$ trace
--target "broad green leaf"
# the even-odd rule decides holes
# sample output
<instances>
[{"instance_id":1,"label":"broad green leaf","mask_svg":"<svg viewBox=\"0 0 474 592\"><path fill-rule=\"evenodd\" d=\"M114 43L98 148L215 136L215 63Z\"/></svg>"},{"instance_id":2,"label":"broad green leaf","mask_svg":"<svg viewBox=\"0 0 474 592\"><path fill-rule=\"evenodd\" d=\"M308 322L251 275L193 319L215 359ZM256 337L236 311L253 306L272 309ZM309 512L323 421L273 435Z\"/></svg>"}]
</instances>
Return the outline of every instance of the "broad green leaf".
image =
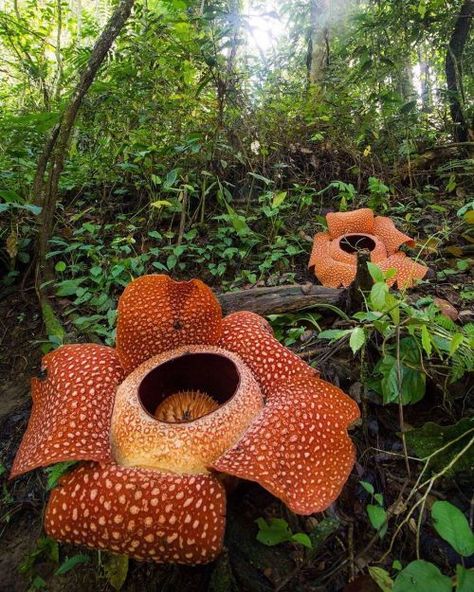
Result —
<instances>
[{"instance_id":1,"label":"broad green leaf","mask_svg":"<svg viewBox=\"0 0 474 592\"><path fill-rule=\"evenodd\" d=\"M384 282L384 275L381 269L375 264L371 262L367 262L367 266L370 274L374 282Z\"/></svg>"},{"instance_id":2,"label":"broad green leaf","mask_svg":"<svg viewBox=\"0 0 474 592\"><path fill-rule=\"evenodd\" d=\"M0 190L0 197L7 203L12 203L23 204L25 200L19 194L12 190L6 189L2 190Z\"/></svg>"},{"instance_id":3,"label":"broad green leaf","mask_svg":"<svg viewBox=\"0 0 474 592\"><path fill-rule=\"evenodd\" d=\"M66 270L66 263L63 261L58 261L55 265L55 270L59 272L62 272Z\"/></svg>"},{"instance_id":4,"label":"broad green leaf","mask_svg":"<svg viewBox=\"0 0 474 592\"><path fill-rule=\"evenodd\" d=\"M225 199L224 202L227 210L232 224L237 233L241 236L245 236L251 234L252 232L250 228L247 224L244 217L237 214L235 211Z\"/></svg>"},{"instance_id":5,"label":"broad green leaf","mask_svg":"<svg viewBox=\"0 0 474 592\"><path fill-rule=\"evenodd\" d=\"M431 514L434 526L438 534L454 548L456 552L464 557L468 557L474 554L474 535L464 514L454 505L446 501L436 501L432 507Z\"/></svg>"},{"instance_id":6,"label":"broad green leaf","mask_svg":"<svg viewBox=\"0 0 474 592\"><path fill-rule=\"evenodd\" d=\"M386 299L388 292L388 286L383 282L376 282L372 287L370 294L370 301L373 308L377 310L381 311L385 309Z\"/></svg>"},{"instance_id":7,"label":"broad green leaf","mask_svg":"<svg viewBox=\"0 0 474 592\"><path fill-rule=\"evenodd\" d=\"M273 546L291 540L292 534L288 524L285 520L277 518L271 518L268 522L263 518L258 518L256 522L259 529L256 539L263 544L269 546Z\"/></svg>"},{"instance_id":8,"label":"broad green leaf","mask_svg":"<svg viewBox=\"0 0 474 592\"><path fill-rule=\"evenodd\" d=\"M303 533L297 533L292 535L291 540L293 542L299 543L300 544L310 549L312 549L312 543L310 538L307 534Z\"/></svg>"},{"instance_id":9,"label":"broad green leaf","mask_svg":"<svg viewBox=\"0 0 474 592\"><path fill-rule=\"evenodd\" d=\"M357 327L351 331L351 336L349 342L352 351L354 355L358 350L362 348L366 340L366 335L364 329L360 327Z\"/></svg>"},{"instance_id":10,"label":"broad green leaf","mask_svg":"<svg viewBox=\"0 0 474 592\"><path fill-rule=\"evenodd\" d=\"M285 200L287 196L287 192L286 191L282 191L275 194L272 201L272 208L276 208L280 207Z\"/></svg>"},{"instance_id":11,"label":"broad green leaf","mask_svg":"<svg viewBox=\"0 0 474 592\"><path fill-rule=\"evenodd\" d=\"M359 481L360 485L370 494L373 495L375 492L373 485L371 483L364 481Z\"/></svg>"},{"instance_id":12,"label":"broad green leaf","mask_svg":"<svg viewBox=\"0 0 474 592\"><path fill-rule=\"evenodd\" d=\"M431 336L426 326L427 325L422 325L421 330L421 335L422 345L424 350L428 356L431 356L432 350Z\"/></svg>"},{"instance_id":13,"label":"broad green leaf","mask_svg":"<svg viewBox=\"0 0 474 592\"><path fill-rule=\"evenodd\" d=\"M175 267L178 260L178 259L175 254L170 254L167 258L166 266L168 270L172 270Z\"/></svg>"},{"instance_id":14,"label":"broad green leaf","mask_svg":"<svg viewBox=\"0 0 474 592\"><path fill-rule=\"evenodd\" d=\"M103 566L107 581L111 585L113 589L119 591L122 587L127 577L129 565L129 556L110 553L103 553Z\"/></svg>"},{"instance_id":15,"label":"broad green leaf","mask_svg":"<svg viewBox=\"0 0 474 592\"><path fill-rule=\"evenodd\" d=\"M175 183L177 179L179 170L177 169L172 169L172 170L168 172L165 178L164 184L163 187L165 190L171 188Z\"/></svg>"},{"instance_id":16,"label":"broad green leaf","mask_svg":"<svg viewBox=\"0 0 474 592\"><path fill-rule=\"evenodd\" d=\"M383 494L379 493L375 493L374 496L374 498L380 506L383 506L384 502L384 498Z\"/></svg>"},{"instance_id":17,"label":"broad green leaf","mask_svg":"<svg viewBox=\"0 0 474 592\"><path fill-rule=\"evenodd\" d=\"M463 334L459 333L456 333L451 340L450 344L450 348L449 352L452 356L457 350L463 342L464 338Z\"/></svg>"},{"instance_id":18,"label":"broad green leaf","mask_svg":"<svg viewBox=\"0 0 474 592\"><path fill-rule=\"evenodd\" d=\"M393 581L388 572L381 568L372 566L368 566L368 570L371 577L376 583L383 592L392 592Z\"/></svg>"},{"instance_id":19,"label":"broad green leaf","mask_svg":"<svg viewBox=\"0 0 474 592\"><path fill-rule=\"evenodd\" d=\"M76 295L81 283L86 279L84 278L78 278L80 279L65 280L57 284L58 290L57 288L56 295L60 297L64 297Z\"/></svg>"},{"instance_id":20,"label":"broad green leaf","mask_svg":"<svg viewBox=\"0 0 474 592\"><path fill-rule=\"evenodd\" d=\"M61 477L67 473L73 466L77 464L77 461L64 461L50 466L44 469L47 475L47 481L46 490L48 491L54 488L58 483Z\"/></svg>"},{"instance_id":21,"label":"broad green leaf","mask_svg":"<svg viewBox=\"0 0 474 592\"><path fill-rule=\"evenodd\" d=\"M474 589L474 569L467 569L461 565L456 565L456 579L457 583L456 592L472 592Z\"/></svg>"},{"instance_id":22,"label":"broad green leaf","mask_svg":"<svg viewBox=\"0 0 474 592\"><path fill-rule=\"evenodd\" d=\"M172 205L172 204L170 201L166 200L158 200L150 203L151 206L158 209L164 207L168 207Z\"/></svg>"},{"instance_id":23,"label":"broad green leaf","mask_svg":"<svg viewBox=\"0 0 474 592\"><path fill-rule=\"evenodd\" d=\"M393 592L451 592L452 588L451 578L443 575L438 568L432 563L421 560L417 560L412 562L397 575L393 587Z\"/></svg>"},{"instance_id":24,"label":"broad green leaf","mask_svg":"<svg viewBox=\"0 0 474 592\"><path fill-rule=\"evenodd\" d=\"M333 518L325 518L321 520L309 534L310 539L312 544L312 553L316 553L323 545L327 538L336 532L340 526L340 522Z\"/></svg>"},{"instance_id":25,"label":"broad green leaf","mask_svg":"<svg viewBox=\"0 0 474 592\"><path fill-rule=\"evenodd\" d=\"M459 454L461 450L468 446L467 450L460 457L448 472L449 476L458 471L471 471L474 464L474 417L462 419L454 425L442 426L432 422L425 423L422 427L406 432L405 436L408 447L421 459L425 458L452 442L458 440L444 449L442 453L436 454L430 461L429 467L433 470L439 471L447 465Z\"/></svg>"},{"instance_id":26,"label":"broad green leaf","mask_svg":"<svg viewBox=\"0 0 474 592\"><path fill-rule=\"evenodd\" d=\"M263 181L266 185L272 184L273 182L272 180L256 173L250 172L248 174L256 179Z\"/></svg>"},{"instance_id":27,"label":"broad green leaf","mask_svg":"<svg viewBox=\"0 0 474 592\"><path fill-rule=\"evenodd\" d=\"M352 332L350 330L329 329L321 332L317 335L319 339L324 339L335 340L339 339Z\"/></svg>"},{"instance_id":28,"label":"broad green leaf","mask_svg":"<svg viewBox=\"0 0 474 592\"><path fill-rule=\"evenodd\" d=\"M366 509L368 514L369 520L374 529L378 531L380 538L383 538L387 530L387 514L385 509L379 505L368 504Z\"/></svg>"},{"instance_id":29,"label":"broad green leaf","mask_svg":"<svg viewBox=\"0 0 474 592\"><path fill-rule=\"evenodd\" d=\"M90 556L83 554L77 554L65 560L61 565L55 572L55 575L64 575L70 571L78 565L84 564L90 562Z\"/></svg>"}]
</instances>

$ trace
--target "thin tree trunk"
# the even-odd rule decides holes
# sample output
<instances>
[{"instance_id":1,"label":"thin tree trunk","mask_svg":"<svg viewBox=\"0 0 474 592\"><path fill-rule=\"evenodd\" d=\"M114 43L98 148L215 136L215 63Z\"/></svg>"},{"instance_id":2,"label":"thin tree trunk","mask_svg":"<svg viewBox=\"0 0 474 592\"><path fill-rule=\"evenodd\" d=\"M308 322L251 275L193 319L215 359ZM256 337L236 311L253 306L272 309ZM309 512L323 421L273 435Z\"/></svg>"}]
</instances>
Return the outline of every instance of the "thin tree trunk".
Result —
<instances>
[{"instance_id":1,"label":"thin tree trunk","mask_svg":"<svg viewBox=\"0 0 474 592\"><path fill-rule=\"evenodd\" d=\"M30 195L33 204L40 206L44 200L44 177L48 163L59 133L59 123L53 128L47 141L43 148L42 152L39 157Z\"/></svg>"},{"instance_id":2,"label":"thin tree trunk","mask_svg":"<svg viewBox=\"0 0 474 592\"><path fill-rule=\"evenodd\" d=\"M446 58L445 66L448 95L451 116L454 126L454 138L456 142L467 142L472 134L472 130L466 118L463 107L464 101L462 79L462 57L467 40L468 40L474 14L474 0L464 0L463 4L458 15L449 43Z\"/></svg>"},{"instance_id":3,"label":"thin tree trunk","mask_svg":"<svg viewBox=\"0 0 474 592\"><path fill-rule=\"evenodd\" d=\"M413 81L412 66L410 56L405 56L402 61L402 66L398 78L398 91L400 95L404 101L410 101L414 99L415 93Z\"/></svg>"},{"instance_id":4,"label":"thin tree trunk","mask_svg":"<svg viewBox=\"0 0 474 592\"><path fill-rule=\"evenodd\" d=\"M310 34L307 59L307 67L308 81L310 85L322 83L323 78L329 64L329 30L327 25L329 17L329 4L328 0L311 0L310 13Z\"/></svg>"},{"instance_id":5,"label":"thin tree trunk","mask_svg":"<svg viewBox=\"0 0 474 592\"><path fill-rule=\"evenodd\" d=\"M432 112L432 106L433 102L432 97L432 85L430 75L430 65L427 58L425 48L418 48L418 58L420 70L422 112L427 113Z\"/></svg>"},{"instance_id":6,"label":"thin tree trunk","mask_svg":"<svg viewBox=\"0 0 474 592\"><path fill-rule=\"evenodd\" d=\"M45 167L44 159L45 153L50 153L50 163L40 221L40 228L38 239L37 277L40 282L52 279L52 273L48 268L47 261L48 243L52 233L58 194L59 180L62 172L70 138L76 117L82 101L94 79L107 53L129 17L135 0L122 0L119 4L109 20L97 41L93 49L87 65L81 75L68 106L63 114L56 137L51 136L39 162L35 181L39 184L42 180ZM41 284L38 290L42 291Z\"/></svg>"},{"instance_id":7,"label":"thin tree trunk","mask_svg":"<svg viewBox=\"0 0 474 592\"><path fill-rule=\"evenodd\" d=\"M53 100L57 101L60 95L61 85L63 77L63 65L61 51L61 40L63 19L62 10L62 0L57 0L57 23L56 46L55 50L56 64L56 70L53 85L52 94Z\"/></svg>"}]
</instances>

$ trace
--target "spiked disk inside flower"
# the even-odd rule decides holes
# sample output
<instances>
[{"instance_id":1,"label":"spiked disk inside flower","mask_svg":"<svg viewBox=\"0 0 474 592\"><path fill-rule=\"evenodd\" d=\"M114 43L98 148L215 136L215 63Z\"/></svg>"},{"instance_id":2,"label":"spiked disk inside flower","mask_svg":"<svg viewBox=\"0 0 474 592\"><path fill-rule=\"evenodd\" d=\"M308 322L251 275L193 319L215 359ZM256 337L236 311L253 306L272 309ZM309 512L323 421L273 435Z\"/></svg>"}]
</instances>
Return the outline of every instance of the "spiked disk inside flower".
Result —
<instances>
[{"instance_id":1,"label":"spiked disk inside flower","mask_svg":"<svg viewBox=\"0 0 474 592\"><path fill-rule=\"evenodd\" d=\"M173 423L191 421L195 420L214 411L219 407L219 403L207 394L192 390L190 391L181 391L170 396L159 404L154 412L154 416L157 420Z\"/></svg>"}]
</instances>

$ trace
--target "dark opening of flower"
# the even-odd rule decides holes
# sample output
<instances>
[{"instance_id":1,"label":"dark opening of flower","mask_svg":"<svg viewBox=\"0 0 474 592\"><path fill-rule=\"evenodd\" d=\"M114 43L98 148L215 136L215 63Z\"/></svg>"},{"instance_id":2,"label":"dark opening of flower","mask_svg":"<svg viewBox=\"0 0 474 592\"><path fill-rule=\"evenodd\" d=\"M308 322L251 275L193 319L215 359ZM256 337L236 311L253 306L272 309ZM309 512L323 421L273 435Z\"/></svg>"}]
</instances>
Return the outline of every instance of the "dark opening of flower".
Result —
<instances>
[{"instance_id":1,"label":"dark opening of flower","mask_svg":"<svg viewBox=\"0 0 474 592\"><path fill-rule=\"evenodd\" d=\"M339 239L339 243L340 247L344 252L349 253L357 253L358 251L365 250L373 251L375 249L376 245L375 241L367 235L351 234L347 234Z\"/></svg>"},{"instance_id":2,"label":"dark opening of flower","mask_svg":"<svg viewBox=\"0 0 474 592\"><path fill-rule=\"evenodd\" d=\"M63 478L51 494L45 513L45 527L48 535L63 541L155 561L196 564L212 561L222 550L225 521L226 495L219 473L256 481L278 497L294 511L305 515L325 509L337 498L354 464L355 450L346 430L359 416L358 406L338 388L320 379L317 372L274 338L269 323L254 313L240 312L222 318L219 303L208 287L198 280L177 283L165 275L139 277L126 288L118 306L117 349L91 344L65 345L44 357L45 377L32 380L33 407L28 427L12 468L12 476L52 463L69 460L84 461Z\"/></svg>"}]
</instances>

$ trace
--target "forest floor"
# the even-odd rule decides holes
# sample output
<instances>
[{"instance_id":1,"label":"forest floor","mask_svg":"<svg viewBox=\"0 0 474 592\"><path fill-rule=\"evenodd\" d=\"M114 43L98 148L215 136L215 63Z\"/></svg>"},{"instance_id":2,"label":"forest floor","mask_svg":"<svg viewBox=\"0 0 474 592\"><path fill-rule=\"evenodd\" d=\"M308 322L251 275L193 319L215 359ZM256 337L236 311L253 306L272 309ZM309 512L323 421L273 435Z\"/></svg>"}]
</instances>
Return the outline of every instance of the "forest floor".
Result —
<instances>
[{"instance_id":1,"label":"forest floor","mask_svg":"<svg viewBox=\"0 0 474 592\"><path fill-rule=\"evenodd\" d=\"M194 568L147 564L131 561L123 591L158 591L221 592L235 590L254 592L312 591L377 592L379 588L367 573L367 566L378 565L387 569L397 560L404 563L416 559L415 540L419 535L421 557L438 565L444 573L451 573L461 558L435 532L427 518L417 526L413 520L394 538L395 528L391 523L385 538L380 538L369 523L366 510L371 497L360 485L361 480L372 483L376 492L383 493L385 506L392 509L395 519L403 518L406 508L395 509L415 484L421 468L421 463L411 462L408 475L399 436L400 421L398 405L382 405L375 397L362 402L363 423L351 433L358 448L358 461L342 495L324 515L302 517L292 514L278 501L254 483L241 483L230 497L225 552L215 564ZM45 588L53 592L112 591L104 573L101 554L84 551L89 560L63 575L55 575L59 563L42 537L42 511L47 497L45 471L38 470L8 482L11 465L28 420L30 409L29 381L39 370L43 329L34 290L10 290L0 304L1 373L3 385L0 397L0 467L2 483L0 522L0 592L17 592ZM463 417L468 404L466 397L473 391L468 376L449 386L449 400L441 387L428 379L426 394L420 402L404 407L404 429L421 426L427 421L451 424ZM460 286L473 285L469 269L443 279L438 272L456 267L455 261L438 253L427 260L435 272L432 278L418 287L412 298L430 296L443 298L469 319L469 305L460 299ZM319 365L322 377L338 385L361 403L361 369L348 348L325 344L324 362ZM284 518L294 532L318 532L313 550L289 542L268 548L257 541L255 520L261 516ZM472 511L470 492L473 477L460 472L454 477L438 479L430 495L434 499L446 499ZM337 326L337 316L325 313L320 322L326 328ZM73 546L60 545L61 561L79 552ZM305 352L305 344L300 342L293 347L301 354ZM304 270L307 254L303 254L297 270ZM315 281L307 273L304 281ZM456 236L449 239L456 244Z\"/></svg>"}]
</instances>

